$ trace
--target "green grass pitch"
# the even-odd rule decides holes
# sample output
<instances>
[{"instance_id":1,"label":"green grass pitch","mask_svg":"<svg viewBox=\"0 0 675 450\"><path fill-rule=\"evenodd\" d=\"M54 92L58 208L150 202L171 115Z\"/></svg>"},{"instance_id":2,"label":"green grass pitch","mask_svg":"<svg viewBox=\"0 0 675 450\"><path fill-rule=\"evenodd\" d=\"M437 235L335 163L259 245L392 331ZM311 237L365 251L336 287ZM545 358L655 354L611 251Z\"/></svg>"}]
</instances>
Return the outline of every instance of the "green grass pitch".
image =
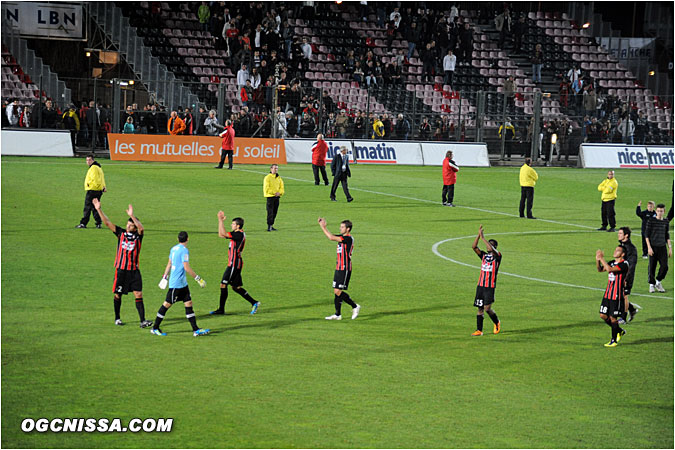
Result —
<instances>
[{"instance_id":1,"label":"green grass pitch","mask_svg":"<svg viewBox=\"0 0 675 450\"><path fill-rule=\"evenodd\" d=\"M611 254L617 234L591 231L600 225L600 194L596 189L607 171L540 168L533 213L543 221L516 218L519 198L518 168L461 168L455 194L456 208L441 207L441 168L354 165L350 182L355 202L347 204L340 190L337 203L329 202L329 187L313 185L310 165L281 166L286 188L273 234L266 231L262 181L266 166L236 166L236 170L214 171L211 165L102 162L108 187L101 203L113 223L124 224L129 202L147 230L140 258L147 318L153 318L165 295L157 286L178 232L188 230L192 267L209 283L204 290L189 280L199 326L213 329L212 335L193 339L181 305L173 306L161 327L169 335L163 339L139 328L131 295L123 298L123 327L113 326L112 284L116 239L108 229L76 229L83 203L84 159L2 158L2 447L273 448L342 448L346 447L423 448L673 448L673 270L664 283L666 294L648 294L646 261L639 259L632 301L644 307L617 348L604 348L611 331L597 316L607 275L595 272L595 249ZM479 262L470 247L480 223L489 237L497 238L503 255L494 308L504 325L496 337L487 318L484 337L469 337L475 326L474 296ZM226 264L227 241L217 237L217 211L245 218L244 287L263 304L254 317L247 302L231 291L225 317L207 316L218 305L218 282ZM19 423L27 417L175 418L171 433L22 433ZM362 307L361 316L353 322L347 305L341 323L322 319L332 313L335 244L326 239L316 221L325 216L330 231L337 232L341 219L353 220L355 243L350 294ZM640 232L634 209L639 200L671 203L672 171L618 171L617 221Z\"/></svg>"}]
</instances>

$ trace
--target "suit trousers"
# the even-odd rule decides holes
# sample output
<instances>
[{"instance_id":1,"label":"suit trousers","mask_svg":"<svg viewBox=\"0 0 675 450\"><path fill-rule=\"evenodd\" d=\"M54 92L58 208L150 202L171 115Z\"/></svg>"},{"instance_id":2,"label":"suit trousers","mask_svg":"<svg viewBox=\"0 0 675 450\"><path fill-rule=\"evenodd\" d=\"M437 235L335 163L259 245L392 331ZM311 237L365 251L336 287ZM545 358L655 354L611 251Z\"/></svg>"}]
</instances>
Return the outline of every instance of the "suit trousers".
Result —
<instances>
[{"instance_id":1,"label":"suit trousers","mask_svg":"<svg viewBox=\"0 0 675 450\"><path fill-rule=\"evenodd\" d=\"M348 185L348 178L347 174L343 173L338 176L334 176L330 196L331 199L335 199L335 197L338 185L341 183L344 192L347 199L351 199L351 196L349 192Z\"/></svg>"},{"instance_id":2,"label":"suit trousers","mask_svg":"<svg viewBox=\"0 0 675 450\"><path fill-rule=\"evenodd\" d=\"M615 228L616 224L615 217L615 210L614 208L615 204L615 200L608 201L603 201L601 210L602 222L602 227L606 228L609 223L610 228Z\"/></svg>"},{"instance_id":3,"label":"suit trousers","mask_svg":"<svg viewBox=\"0 0 675 450\"><path fill-rule=\"evenodd\" d=\"M233 150L227 150L221 149L221 158L218 167L222 168L224 164L226 156L228 157L229 170L230 169L232 169L233 163Z\"/></svg>"},{"instance_id":4,"label":"suit trousers","mask_svg":"<svg viewBox=\"0 0 675 450\"><path fill-rule=\"evenodd\" d=\"M533 217L532 212L533 203L534 187L528 186L521 186L521 196L519 209L519 213L520 217L526 217L524 216L526 201L527 203L527 217L529 218Z\"/></svg>"}]
</instances>

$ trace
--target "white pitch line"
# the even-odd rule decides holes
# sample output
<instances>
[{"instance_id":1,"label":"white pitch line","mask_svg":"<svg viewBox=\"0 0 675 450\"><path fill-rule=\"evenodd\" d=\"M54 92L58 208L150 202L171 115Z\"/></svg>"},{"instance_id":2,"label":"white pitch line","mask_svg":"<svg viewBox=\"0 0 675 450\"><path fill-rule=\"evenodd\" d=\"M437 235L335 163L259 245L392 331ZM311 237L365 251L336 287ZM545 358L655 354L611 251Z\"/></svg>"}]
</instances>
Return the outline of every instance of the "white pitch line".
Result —
<instances>
[{"instance_id":1,"label":"white pitch line","mask_svg":"<svg viewBox=\"0 0 675 450\"><path fill-rule=\"evenodd\" d=\"M575 288L598 291L604 291L605 289L572 284L531 277L500 271L499 274L502 274L531 281L557 285L567 287ZM476 269L480 269L480 266L455 260L444 255L438 251L438 247L444 243L464 239L475 238L475 235L466 236L451 238L440 241L432 245L432 252L437 256L454 263L460 265ZM563 231L539 231L517 232L512 232L490 233L490 236L501 235L512 235L535 234L558 233L585 232L591 232L591 230L585 231L578 230L574 231L567 230ZM662 299L666 297L646 294L631 293L631 297L636 296Z\"/></svg>"},{"instance_id":2,"label":"white pitch line","mask_svg":"<svg viewBox=\"0 0 675 450\"><path fill-rule=\"evenodd\" d=\"M439 202L426 199L422 199L406 196L402 196L390 193L375 191L353 187L355 188L350 187L351 190L386 196L403 199L434 204L439 204ZM488 210L469 206L456 205L456 207L494 214L502 215L517 218L521 217L515 214L497 211ZM590 230L595 230L595 228L590 226L544 219L534 219L539 222L546 222L560 225L564 225L587 229ZM315 181L283 176L286 178L292 180L303 182L313 183ZM243 171L265 175L268 173L245 169L236 169ZM636 232L632 233L636 235L640 234Z\"/></svg>"}]
</instances>

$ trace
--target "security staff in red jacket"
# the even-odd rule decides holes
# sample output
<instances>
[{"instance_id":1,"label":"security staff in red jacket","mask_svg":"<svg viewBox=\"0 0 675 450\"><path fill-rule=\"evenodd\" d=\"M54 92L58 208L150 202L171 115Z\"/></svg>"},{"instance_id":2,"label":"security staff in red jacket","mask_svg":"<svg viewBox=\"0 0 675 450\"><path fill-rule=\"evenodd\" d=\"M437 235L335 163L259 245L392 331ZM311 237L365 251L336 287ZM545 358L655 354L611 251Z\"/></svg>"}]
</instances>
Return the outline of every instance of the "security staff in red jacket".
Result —
<instances>
[{"instance_id":1,"label":"security staff in red jacket","mask_svg":"<svg viewBox=\"0 0 675 450\"><path fill-rule=\"evenodd\" d=\"M454 186L456 182L456 172L460 171L453 159L453 151L447 151L446 156L443 162L443 179L442 204L445 206L454 207L453 201L454 199Z\"/></svg>"},{"instance_id":2,"label":"security staff in red jacket","mask_svg":"<svg viewBox=\"0 0 675 450\"><path fill-rule=\"evenodd\" d=\"M221 152L221 158L218 166L214 167L222 170L226 156L228 156L229 169L231 170L233 165L233 160L234 144L235 132L231 120L226 120L225 124L225 128L223 132L219 136L223 138Z\"/></svg>"},{"instance_id":3,"label":"security staff in red jacket","mask_svg":"<svg viewBox=\"0 0 675 450\"><path fill-rule=\"evenodd\" d=\"M329 184L325 167L326 164L325 160L328 150L328 146L324 139L323 134L319 133L317 136L317 140L312 146L312 167L316 186L320 184L319 172L320 170L325 186Z\"/></svg>"}]
</instances>

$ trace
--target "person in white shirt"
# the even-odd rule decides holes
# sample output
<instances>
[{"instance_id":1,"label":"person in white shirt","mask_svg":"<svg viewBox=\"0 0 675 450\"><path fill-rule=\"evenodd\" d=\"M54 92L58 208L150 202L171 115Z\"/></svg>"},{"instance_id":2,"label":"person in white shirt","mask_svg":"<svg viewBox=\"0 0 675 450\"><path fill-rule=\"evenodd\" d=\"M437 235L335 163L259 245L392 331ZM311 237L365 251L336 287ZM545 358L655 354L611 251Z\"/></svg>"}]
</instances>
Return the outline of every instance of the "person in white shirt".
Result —
<instances>
[{"instance_id":1,"label":"person in white shirt","mask_svg":"<svg viewBox=\"0 0 675 450\"><path fill-rule=\"evenodd\" d=\"M308 41L307 38L303 38L303 45L302 43L301 48L303 55L304 59L308 60L307 61L311 60L312 53L312 49L311 46Z\"/></svg>"},{"instance_id":2,"label":"person in white shirt","mask_svg":"<svg viewBox=\"0 0 675 450\"><path fill-rule=\"evenodd\" d=\"M245 64L241 64L241 68L237 73L237 85L239 90L246 85L246 82L250 77L249 73Z\"/></svg>"},{"instance_id":3,"label":"person in white shirt","mask_svg":"<svg viewBox=\"0 0 675 450\"><path fill-rule=\"evenodd\" d=\"M456 57L453 53L452 50L448 50L447 54L443 60L443 67L445 75L444 84L449 85L452 87L453 83L453 78L456 62Z\"/></svg>"},{"instance_id":4,"label":"person in white shirt","mask_svg":"<svg viewBox=\"0 0 675 450\"><path fill-rule=\"evenodd\" d=\"M574 84L575 81L578 81L581 73L580 69L579 69L575 66L574 66L568 71L567 76L571 84Z\"/></svg>"},{"instance_id":5,"label":"person in white shirt","mask_svg":"<svg viewBox=\"0 0 675 450\"><path fill-rule=\"evenodd\" d=\"M260 23L256 27L255 31L254 44L254 48L259 50L262 46L262 28Z\"/></svg>"},{"instance_id":6,"label":"person in white shirt","mask_svg":"<svg viewBox=\"0 0 675 450\"><path fill-rule=\"evenodd\" d=\"M255 90L259 88L261 83L261 76L258 72L258 70L255 66L252 70L250 74L250 78L252 88Z\"/></svg>"}]
</instances>

